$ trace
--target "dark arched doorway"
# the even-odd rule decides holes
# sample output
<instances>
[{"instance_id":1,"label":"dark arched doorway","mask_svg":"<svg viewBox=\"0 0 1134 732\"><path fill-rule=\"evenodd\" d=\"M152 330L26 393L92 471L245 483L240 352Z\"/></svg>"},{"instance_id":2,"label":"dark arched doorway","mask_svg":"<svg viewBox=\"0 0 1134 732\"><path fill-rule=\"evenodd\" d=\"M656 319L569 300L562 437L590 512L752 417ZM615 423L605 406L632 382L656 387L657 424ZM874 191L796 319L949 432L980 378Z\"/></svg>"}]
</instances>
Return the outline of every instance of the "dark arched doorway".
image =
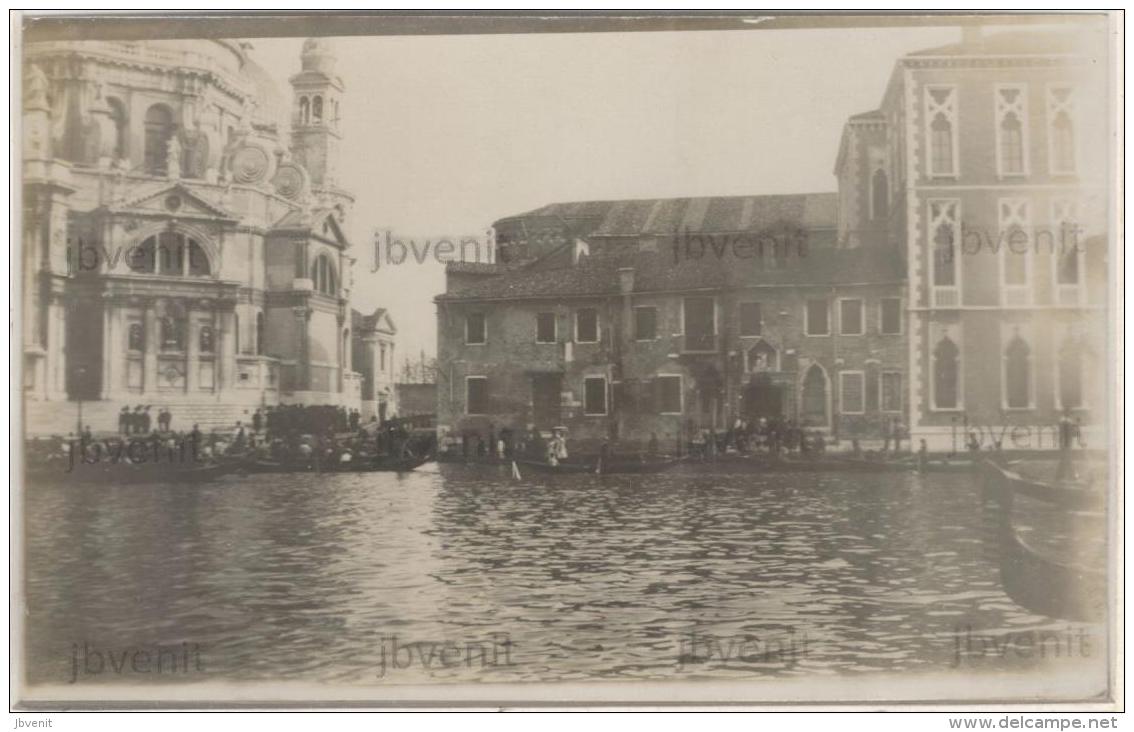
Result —
<instances>
[{"instance_id":1,"label":"dark arched doorway","mask_svg":"<svg viewBox=\"0 0 1134 732\"><path fill-rule=\"evenodd\" d=\"M743 412L745 420L752 421L761 418L769 419L783 415L783 387L774 383L770 375L766 373L757 373L752 376L743 393Z\"/></svg>"}]
</instances>

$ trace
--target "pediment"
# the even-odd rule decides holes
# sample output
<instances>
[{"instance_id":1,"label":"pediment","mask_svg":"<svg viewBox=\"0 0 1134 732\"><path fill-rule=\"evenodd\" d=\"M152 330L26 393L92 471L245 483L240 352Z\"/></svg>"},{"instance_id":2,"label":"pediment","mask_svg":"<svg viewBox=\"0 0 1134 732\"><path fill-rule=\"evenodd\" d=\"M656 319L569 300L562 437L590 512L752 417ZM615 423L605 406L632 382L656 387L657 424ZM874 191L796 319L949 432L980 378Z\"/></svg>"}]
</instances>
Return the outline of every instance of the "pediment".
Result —
<instances>
[{"instance_id":1,"label":"pediment","mask_svg":"<svg viewBox=\"0 0 1134 732\"><path fill-rule=\"evenodd\" d=\"M234 214L220 207L186 186L176 184L162 184L135 191L108 207L111 212L138 215L153 215L233 220L237 218Z\"/></svg>"}]
</instances>

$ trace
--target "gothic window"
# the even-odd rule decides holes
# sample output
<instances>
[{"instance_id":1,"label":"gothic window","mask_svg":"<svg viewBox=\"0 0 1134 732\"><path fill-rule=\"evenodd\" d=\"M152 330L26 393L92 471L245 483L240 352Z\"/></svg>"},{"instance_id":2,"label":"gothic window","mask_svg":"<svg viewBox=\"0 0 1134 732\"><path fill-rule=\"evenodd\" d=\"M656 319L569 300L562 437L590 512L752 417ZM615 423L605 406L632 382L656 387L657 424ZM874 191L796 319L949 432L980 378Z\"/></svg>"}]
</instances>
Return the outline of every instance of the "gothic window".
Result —
<instances>
[{"instance_id":1,"label":"gothic window","mask_svg":"<svg viewBox=\"0 0 1134 732\"><path fill-rule=\"evenodd\" d=\"M161 104L155 104L148 109L145 115L144 128L144 166L147 173L153 175L167 175L168 152L169 144L174 131L173 116L169 108Z\"/></svg>"},{"instance_id":2,"label":"gothic window","mask_svg":"<svg viewBox=\"0 0 1134 732\"><path fill-rule=\"evenodd\" d=\"M214 333L211 326L206 325L201 327L199 334L199 350L201 353L210 354L214 352Z\"/></svg>"},{"instance_id":3,"label":"gothic window","mask_svg":"<svg viewBox=\"0 0 1134 732\"><path fill-rule=\"evenodd\" d=\"M117 161L127 157L128 123L126 109L122 101L116 98L110 97L107 101L110 112L110 119L114 129L114 139L113 156Z\"/></svg>"},{"instance_id":4,"label":"gothic window","mask_svg":"<svg viewBox=\"0 0 1134 732\"><path fill-rule=\"evenodd\" d=\"M959 350L956 345L948 336L944 336L935 347L933 354L933 363L934 409L957 409L960 405L959 394L960 356Z\"/></svg>"},{"instance_id":5,"label":"gothic window","mask_svg":"<svg viewBox=\"0 0 1134 732\"><path fill-rule=\"evenodd\" d=\"M128 350L133 351L140 351L144 350L144 327L142 323L133 323L129 325L128 334Z\"/></svg>"},{"instance_id":6,"label":"gothic window","mask_svg":"<svg viewBox=\"0 0 1134 732\"><path fill-rule=\"evenodd\" d=\"M1030 407L1031 382L1030 373L1030 349L1024 340L1017 333L1009 342L1005 350L1005 366L1004 370L1005 386L1005 406L1010 409L1025 409Z\"/></svg>"},{"instance_id":7,"label":"gothic window","mask_svg":"<svg viewBox=\"0 0 1134 732\"><path fill-rule=\"evenodd\" d=\"M889 194L888 179L885 171L880 169L875 171L872 177L871 186L872 218L876 220L886 219L889 215L888 205L889 203Z\"/></svg>"},{"instance_id":8,"label":"gothic window","mask_svg":"<svg viewBox=\"0 0 1134 732\"><path fill-rule=\"evenodd\" d=\"M1001 176L1026 174L1026 96L1024 88L1020 86L1002 86L997 89L995 109L997 120L998 170Z\"/></svg>"},{"instance_id":9,"label":"gothic window","mask_svg":"<svg viewBox=\"0 0 1134 732\"><path fill-rule=\"evenodd\" d=\"M264 342L265 332L264 313L259 311L256 315L256 355L263 355L264 351Z\"/></svg>"},{"instance_id":10,"label":"gothic window","mask_svg":"<svg viewBox=\"0 0 1134 732\"><path fill-rule=\"evenodd\" d=\"M942 288L956 288L959 283L959 265L957 234L959 228L960 210L959 202L951 200L930 200L929 205L929 239L932 246L931 267L933 287ZM939 296L937 305L955 305L957 302L943 302Z\"/></svg>"},{"instance_id":11,"label":"gothic window","mask_svg":"<svg viewBox=\"0 0 1134 732\"><path fill-rule=\"evenodd\" d=\"M310 120L310 104L308 98L305 96L301 96L299 102L299 112L300 124L308 124Z\"/></svg>"},{"instance_id":12,"label":"gothic window","mask_svg":"<svg viewBox=\"0 0 1134 732\"><path fill-rule=\"evenodd\" d=\"M1057 174L1073 174L1077 168L1074 120L1074 103L1073 92L1070 87L1051 87L1048 92L1049 149L1051 172Z\"/></svg>"},{"instance_id":13,"label":"gothic window","mask_svg":"<svg viewBox=\"0 0 1134 732\"><path fill-rule=\"evenodd\" d=\"M337 292L336 279L333 265L329 257L325 254L321 254L316 258L314 268L314 286L316 291L326 295L334 296Z\"/></svg>"},{"instance_id":14,"label":"gothic window","mask_svg":"<svg viewBox=\"0 0 1134 732\"><path fill-rule=\"evenodd\" d=\"M801 409L801 415L805 423L811 425L827 423L827 394L826 377L821 367L817 364L813 364L808 370L805 375L802 388Z\"/></svg>"},{"instance_id":15,"label":"gothic window","mask_svg":"<svg viewBox=\"0 0 1134 732\"><path fill-rule=\"evenodd\" d=\"M312 119L315 124L320 124L323 119L323 99L321 96L317 95L313 97L312 106Z\"/></svg>"},{"instance_id":16,"label":"gothic window","mask_svg":"<svg viewBox=\"0 0 1134 732\"><path fill-rule=\"evenodd\" d=\"M1028 286L1030 281L1032 244L1030 233L1030 205L1027 199L1000 199L998 206L1002 290L1005 304L1012 305L1023 305L1028 303L1030 298Z\"/></svg>"},{"instance_id":17,"label":"gothic window","mask_svg":"<svg viewBox=\"0 0 1134 732\"><path fill-rule=\"evenodd\" d=\"M1061 344L1058 355L1058 407L1066 409L1078 409L1083 407L1083 355L1079 343L1069 336Z\"/></svg>"},{"instance_id":18,"label":"gothic window","mask_svg":"<svg viewBox=\"0 0 1134 732\"><path fill-rule=\"evenodd\" d=\"M956 152L956 90L951 87L932 87L927 90L926 103L926 118L929 122L928 128L929 148L929 175L956 175L954 160Z\"/></svg>"},{"instance_id":19,"label":"gothic window","mask_svg":"<svg viewBox=\"0 0 1134 732\"><path fill-rule=\"evenodd\" d=\"M177 232L167 231L147 238L140 244L131 248L126 257L127 265L134 273L157 274L171 276L208 276L211 270L209 261L204 249L196 240Z\"/></svg>"}]
</instances>

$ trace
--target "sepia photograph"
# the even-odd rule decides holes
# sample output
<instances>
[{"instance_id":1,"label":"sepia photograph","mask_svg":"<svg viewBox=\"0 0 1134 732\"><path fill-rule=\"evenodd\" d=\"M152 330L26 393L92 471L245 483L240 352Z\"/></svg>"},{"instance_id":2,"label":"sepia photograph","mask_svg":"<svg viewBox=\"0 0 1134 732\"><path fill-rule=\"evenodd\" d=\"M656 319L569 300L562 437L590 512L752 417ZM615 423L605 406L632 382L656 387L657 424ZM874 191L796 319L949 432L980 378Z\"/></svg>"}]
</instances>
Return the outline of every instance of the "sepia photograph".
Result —
<instances>
[{"instance_id":1,"label":"sepia photograph","mask_svg":"<svg viewBox=\"0 0 1134 732\"><path fill-rule=\"evenodd\" d=\"M1123 11L904 14L811 12L198 13L11 14L11 709L27 711L160 709L745 705L1004 706L1122 709Z\"/></svg>"}]
</instances>

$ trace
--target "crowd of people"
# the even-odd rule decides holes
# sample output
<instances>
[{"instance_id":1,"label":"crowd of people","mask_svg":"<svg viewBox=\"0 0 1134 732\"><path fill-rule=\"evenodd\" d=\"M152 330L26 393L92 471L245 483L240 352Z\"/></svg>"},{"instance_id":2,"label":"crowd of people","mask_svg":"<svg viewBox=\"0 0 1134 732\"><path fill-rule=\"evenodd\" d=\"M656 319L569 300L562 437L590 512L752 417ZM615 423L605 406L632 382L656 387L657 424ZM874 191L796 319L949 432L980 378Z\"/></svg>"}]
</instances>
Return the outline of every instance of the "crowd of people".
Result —
<instances>
[{"instance_id":1,"label":"crowd of people","mask_svg":"<svg viewBox=\"0 0 1134 732\"><path fill-rule=\"evenodd\" d=\"M137 405L132 409L128 406L123 406L118 415L118 431L122 434L149 434L155 430L154 418L151 414L152 405ZM170 409L163 407L158 410L156 417L156 432L171 432L173 415Z\"/></svg>"}]
</instances>

